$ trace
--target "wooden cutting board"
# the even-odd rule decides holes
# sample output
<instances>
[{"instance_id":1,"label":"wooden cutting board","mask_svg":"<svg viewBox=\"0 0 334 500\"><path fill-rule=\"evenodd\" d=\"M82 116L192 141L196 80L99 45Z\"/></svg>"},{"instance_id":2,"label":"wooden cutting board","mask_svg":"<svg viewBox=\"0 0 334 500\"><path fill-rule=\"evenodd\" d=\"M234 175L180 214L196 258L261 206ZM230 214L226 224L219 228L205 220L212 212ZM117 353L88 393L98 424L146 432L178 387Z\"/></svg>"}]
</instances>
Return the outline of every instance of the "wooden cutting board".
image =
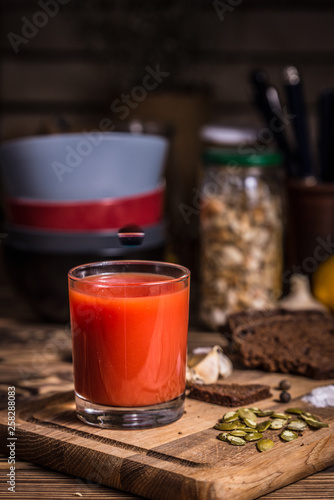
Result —
<instances>
[{"instance_id":1,"label":"wooden cutting board","mask_svg":"<svg viewBox=\"0 0 334 500\"><path fill-rule=\"evenodd\" d=\"M186 398L186 413L179 421L161 428L136 431L122 431L98 429L80 422L75 415L72 392L61 393L21 405L16 414L16 457L95 482L107 485L155 500L251 500L334 464L334 408L317 409L301 401L301 397L317 386L330 384L334 381L312 381L302 377L290 376L292 400L285 405L277 401L279 391L275 389L282 378L282 374L267 374L257 371L234 371L233 376L225 382L250 383L264 383L270 385L273 397L257 403L257 407L281 410L292 406L304 408L328 423L329 427L316 430L307 429L297 440L288 443L281 441L278 435L280 431L267 431L266 435L275 441L275 448L259 454L254 443L239 447L217 440L218 431L212 427L228 408L192 400ZM0 412L0 451L8 453L7 411Z\"/></svg>"}]
</instances>

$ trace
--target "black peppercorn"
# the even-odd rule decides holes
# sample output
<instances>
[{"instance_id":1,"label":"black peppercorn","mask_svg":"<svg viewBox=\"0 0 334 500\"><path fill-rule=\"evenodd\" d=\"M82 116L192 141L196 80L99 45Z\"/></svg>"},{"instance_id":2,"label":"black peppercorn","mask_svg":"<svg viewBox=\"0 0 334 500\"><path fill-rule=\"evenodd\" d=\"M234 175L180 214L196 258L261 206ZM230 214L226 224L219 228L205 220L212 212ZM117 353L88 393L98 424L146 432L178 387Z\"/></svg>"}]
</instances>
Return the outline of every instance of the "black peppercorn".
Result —
<instances>
[{"instance_id":1,"label":"black peppercorn","mask_svg":"<svg viewBox=\"0 0 334 500\"><path fill-rule=\"evenodd\" d=\"M290 382L288 380L284 379L279 383L279 389L283 390L284 391L289 390L291 386Z\"/></svg>"},{"instance_id":2,"label":"black peppercorn","mask_svg":"<svg viewBox=\"0 0 334 500\"><path fill-rule=\"evenodd\" d=\"M286 391L282 391L280 395L280 401L283 402L289 402L291 398L291 397L290 393Z\"/></svg>"}]
</instances>

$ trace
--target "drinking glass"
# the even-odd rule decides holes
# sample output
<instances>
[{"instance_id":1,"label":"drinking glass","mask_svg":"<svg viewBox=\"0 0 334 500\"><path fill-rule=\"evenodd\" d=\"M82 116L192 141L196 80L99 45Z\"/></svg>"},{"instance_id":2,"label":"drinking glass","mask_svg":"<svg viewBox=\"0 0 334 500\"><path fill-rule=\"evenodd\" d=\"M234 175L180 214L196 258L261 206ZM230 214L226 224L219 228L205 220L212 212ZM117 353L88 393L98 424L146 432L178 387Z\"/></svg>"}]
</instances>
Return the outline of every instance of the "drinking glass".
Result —
<instances>
[{"instance_id":1,"label":"drinking glass","mask_svg":"<svg viewBox=\"0 0 334 500\"><path fill-rule=\"evenodd\" d=\"M108 261L85 264L71 269L68 274L76 408L78 417L86 423L101 427L124 429L149 428L168 424L180 418L183 414L184 402L188 323L190 271L184 267L169 263L149 261Z\"/></svg>"}]
</instances>

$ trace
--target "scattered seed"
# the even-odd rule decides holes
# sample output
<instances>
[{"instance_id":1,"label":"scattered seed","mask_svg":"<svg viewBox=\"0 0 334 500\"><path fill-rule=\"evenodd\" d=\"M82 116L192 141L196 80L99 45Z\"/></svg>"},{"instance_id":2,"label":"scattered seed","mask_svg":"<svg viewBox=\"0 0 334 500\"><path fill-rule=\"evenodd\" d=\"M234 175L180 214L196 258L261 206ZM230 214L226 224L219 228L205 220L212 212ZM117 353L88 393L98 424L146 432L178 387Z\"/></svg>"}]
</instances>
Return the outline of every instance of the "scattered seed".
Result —
<instances>
[{"instance_id":1,"label":"scattered seed","mask_svg":"<svg viewBox=\"0 0 334 500\"><path fill-rule=\"evenodd\" d=\"M285 440L286 441L290 441L294 440L298 438L298 435L294 432L290 430L286 430L286 428L280 435L281 439Z\"/></svg>"},{"instance_id":2,"label":"scattered seed","mask_svg":"<svg viewBox=\"0 0 334 500\"><path fill-rule=\"evenodd\" d=\"M305 416L313 419L314 420L318 421L318 418L314 415L308 412L303 412L303 416L304 414Z\"/></svg>"},{"instance_id":3,"label":"scattered seed","mask_svg":"<svg viewBox=\"0 0 334 500\"><path fill-rule=\"evenodd\" d=\"M308 425L314 428L319 428L328 427L328 424L326 423L315 419L302 414L301 417Z\"/></svg>"},{"instance_id":4,"label":"scattered seed","mask_svg":"<svg viewBox=\"0 0 334 500\"><path fill-rule=\"evenodd\" d=\"M244 432L246 431L239 429L235 429L237 430L232 430L230 433L230 435L238 437L242 437L246 436L247 432Z\"/></svg>"},{"instance_id":5,"label":"scattered seed","mask_svg":"<svg viewBox=\"0 0 334 500\"><path fill-rule=\"evenodd\" d=\"M286 422L285 420L281 419L275 419L271 422L270 427L270 429L277 430L283 428Z\"/></svg>"},{"instance_id":6,"label":"scattered seed","mask_svg":"<svg viewBox=\"0 0 334 500\"><path fill-rule=\"evenodd\" d=\"M263 434L258 432L252 432L254 433L245 434L247 435L243 438L247 441L257 441L263 438Z\"/></svg>"},{"instance_id":7,"label":"scattered seed","mask_svg":"<svg viewBox=\"0 0 334 500\"><path fill-rule=\"evenodd\" d=\"M262 439L258 441L257 441L256 445L258 450L261 452L269 450L273 448L274 447L274 443L272 440L268 439Z\"/></svg>"},{"instance_id":8,"label":"scattered seed","mask_svg":"<svg viewBox=\"0 0 334 500\"><path fill-rule=\"evenodd\" d=\"M232 422L238 420L239 416L237 412L233 411L234 412L230 411L232 412L227 412L220 421L228 422Z\"/></svg>"},{"instance_id":9,"label":"scattered seed","mask_svg":"<svg viewBox=\"0 0 334 500\"><path fill-rule=\"evenodd\" d=\"M286 414L287 413L290 413L300 415L304 413L304 411L300 409L296 408L287 408L289 409L285 409Z\"/></svg>"},{"instance_id":10,"label":"scattered seed","mask_svg":"<svg viewBox=\"0 0 334 500\"><path fill-rule=\"evenodd\" d=\"M256 421L252 420L248 418L244 418L243 420L247 427L252 427L250 428L256 429L257 425Z\"/></svg>"},{"instance_id":11,"label":"scattered seed","mask_svg":"<svg viewBox=\"0 0 334 500\"><path fill-rule=\"evenodd\" d=\"M299 420L291 420L286 427L286 429L294 431L298 431L300 432L306 429L307 428L307 424L306 421L301 420L297 419Z\"/></svg>"},{"instance_id":12,"label":"scattered seed","mask_svg":"<svg viewBox=\"0 0 334 500\"><path fill-rule=\"evenodd\" d=\"M237 428L237 423L235 422L223 422L221 423L217 423L214 427L215 429L224 431L228 431L233 430Z\"/></svg>"},{"instance_id":13,"label":"scattered seed","mask_svg":"<svg viewBox=\"0 0 334 500\"><path fill-rule=\"evenodd\" d=\"M290 417L290 416L284 413L274 412L271 417L274 419L278 419L287 420L292 417Z\"/></svg>"},{"instance_id":14,"label":"scattered seed","mask_svg":"<svg viewBox=\"0 0 334 500\"><path fill-rule=\"evenodd\" d=\"M256 414L262 411L258 408L256 407L252 407L248 409L250 410L254 413Z\"/></svg>"},{"instance_id":15,"label":"scattered seed","mask_svg":"<svg viewBox=\"0 0 334 500\"><path fill-rule=\"evenodd\" d=\"M243 446L247 443L246 442L243 438L239 437L231 436L233 435L228 435L227 438L229 442L233 445L238 446Z\"/></svg>"},{"instance_id":16,"label":"scattered seed","mask_svg":"<svg viewBox=\"0 0 334 500\"><path fill-rule=\"evenodd\" d=\"M246 428L246 424L244 422L238 421L234 423L236 423L236 428L239 429L245 430L244 429Z\"/></svg>"},{"instance_id":17,"label":"scattered seed","mask_svg":"<svg viewBox=\"0 0 334 500\"><path fill-rule=\"evenodd\" d=\"M221 433L216 437L220 440L226 442L228 442L227 438L228 434L229 433Z\"/></svg>"},{"instance_id":18,"label":"scattered seed","mask_svg":"<svg viewBox=\"0 0 334 500\"><path fill-rule=\"evenodd\" d=\"M242 408L236 411L227 412L214 427L216 429L230 432L222 432L217 436L219 440L224 441L236 446L243 446L248 442L257 441L256 446L259 451L266 451L275 446L272 440L263 438L263 433L268 429L279 430L285 426L280 435L280 438L285 441L291 441L298 438L298 433L302 432L309 426L313 428L329 427L327 423L321 421L315 416L310 413L298 408L289 408L282 412L276 412L272 410L262 410L255 408ZM272 419L257 423L257 417L271 417ZM294 419L289 421L291 417L289 414L296 415Z\"/></svg>"},{"instance_id":19,"label":"scattered seed","mask_svg":"<svg viewBox=\"0 0 334 500\"><path fill-rule=\"evenodd\" d=\"M271 422L269 419L258 424L256 428L258 432L264 432L270 427L271 423Z\"/></svg>"},{"instance_id":20,"label":"scattered seed","mask_svg":"<svg viewBox=\"0 0 334 500\"><path fill-rule=\"evenodd\" d=\"M274 412L273 410L264 410L260 411L257 415L259 417L267 417L271 416Z\"/></svg>"},{"instance_id":21,"label":"scattered seed","mask_svg":"<svg viewBox=\"0 0 334 500\"><path fill-rule=\"evenodd\" d=\"M257 417L254 412L249 409L245 408L242 408L238 410L238 414L240 418L244 421L246 419L250 420L254 422L257 420Z\"/></svg>"}]
</instances>

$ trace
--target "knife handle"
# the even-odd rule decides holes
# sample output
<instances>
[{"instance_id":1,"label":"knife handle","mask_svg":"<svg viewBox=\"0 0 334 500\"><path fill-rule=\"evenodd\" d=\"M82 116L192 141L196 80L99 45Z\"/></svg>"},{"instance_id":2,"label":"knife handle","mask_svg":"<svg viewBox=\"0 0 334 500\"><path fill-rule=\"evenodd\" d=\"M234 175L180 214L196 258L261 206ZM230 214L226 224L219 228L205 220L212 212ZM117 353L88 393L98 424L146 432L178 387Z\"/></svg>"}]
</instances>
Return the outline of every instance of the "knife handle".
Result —
<instances>
[{"instance_id":1,"label":"knife handle","mask_svg":"<svg viewBox=\"0 0 334 500\"><path fill-rule=\"evenodd\" d=\"M310 141L307 124L306 110L301 79L298 71L295 67L291 66L284 69L285 88L287 97L287 103L290 114L295 115L292 122L300 165L300 177L309 177L314 175L314 171L311 153Z\"/></svg>"},{"instance_id":2,"label":"knife handle","mask_svg":"<svg viewBox=\"0 0 334 500\"><path fill-rule=\"evenodd\" d=\"M278 147L284 156L284 161L286 172L289 177L296 177L297 173L296 166L294 162L290 147L285 135L285 125L282 120L283 112L278 93L276 88L268 83L268 78L266 73L262 70L254 70L251 74L250 78L253 89L253 94L254 102L262 115L267 126L275 138Z\"/></svg>"}]
</instances>

